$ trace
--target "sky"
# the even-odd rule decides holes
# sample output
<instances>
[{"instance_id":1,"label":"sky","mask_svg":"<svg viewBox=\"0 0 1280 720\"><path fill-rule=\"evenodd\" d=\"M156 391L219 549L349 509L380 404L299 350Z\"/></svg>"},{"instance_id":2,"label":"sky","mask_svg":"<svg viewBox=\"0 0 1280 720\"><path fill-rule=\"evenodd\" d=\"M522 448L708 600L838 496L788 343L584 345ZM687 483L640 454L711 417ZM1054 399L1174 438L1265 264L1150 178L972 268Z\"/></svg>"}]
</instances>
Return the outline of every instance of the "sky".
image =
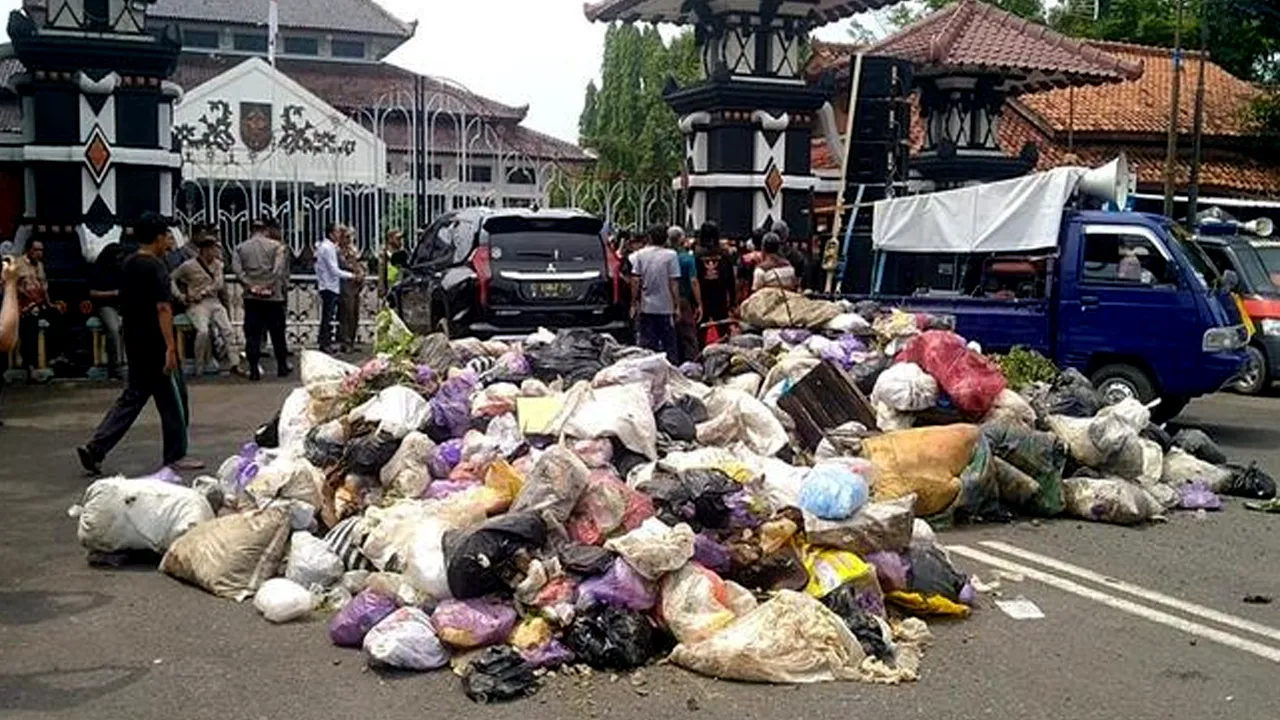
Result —
<instances>
[{"instance_id":1,"label":"sky","mask_svg":"<svg viewBox=\"0 0 1280 720\"><path fill-rule=\"evenodd\" d=\"M527 127L576 143L577 125L587 83L598 76L606 26L590 23L583 14L583 0L375 0L402 20L419 20L416 36L388 59L412 70L453 80L477 93L513 106L529 105ZM848 39L844 26L834 25L821 29L816 35L825 39ZM21 5L21 0L0 0L4 13ZM268 0L262 0L265 19Z\"/></svg>"}]
</instances>

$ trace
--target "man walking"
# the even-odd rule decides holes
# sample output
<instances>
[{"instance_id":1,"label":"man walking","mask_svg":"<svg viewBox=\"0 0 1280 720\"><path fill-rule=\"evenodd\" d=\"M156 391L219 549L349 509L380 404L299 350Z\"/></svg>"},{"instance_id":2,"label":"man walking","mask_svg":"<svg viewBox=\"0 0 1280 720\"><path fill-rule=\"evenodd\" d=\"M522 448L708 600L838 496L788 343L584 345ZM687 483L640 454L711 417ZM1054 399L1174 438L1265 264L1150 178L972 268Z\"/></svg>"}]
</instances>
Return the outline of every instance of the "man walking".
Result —
<instances>
[{"instance_id":1,"label":"man walking","mask_svg":"<svg viewBox=\"0 0 1280 720\"><path fill-rule=\"evenodd\" d=\"M315 271L321 304L321 316L318 343L320 351L331 355L334 336L334 324L339 310L341 281L353 277L352 273L341 268L339 263L337 242L341 239L342 226L331 222L326 228L326 235L317 245L315 255Z\"/></svg>"},{"instance_id":2,"label":"man walking","mask_svg":"<svg viewBox=\"0 0 1280 720\"><path fill-rule=\"evenodd\" d=\"M172 292L187 308L186 313L196 330L195 347L196 372L216 375L222 370L219 361L226 361L226 357L213 359L213 343L210 325L224 338L229 337L232 331L230 320L227 310L227 295L219 241L216 235L202 233L196 240L197 256L183 263L172 275Z\"/></svg>"},{"instance_id":3,"label":"man walking","mask_svg":"<svg viewBox=\"0 0 1280 720\"><path fill-rule=\"evenodd\" d=\"M270 333L277 364L277 376L286 377L292 372L288 365L285 332L285 302L284 287L287 270L285 246L273 237L271 223L264 222L255 226L252 236L237 247L233 256L233 271L244 288L244 330L250 381L256 382L261 380L260 360L264 333Z\"/></svg>"},{"instance_id":4,"label":"man walking","mask_svg":"<svg viewBox=\"0 0 1280 720\"><path fill-rule=\"evenodd\" d=\"M668 228L659 225L651 228L648 234L649 245L631 256L631 268L632 314L637 323L640 347L664 353L672 364L678 363L678 346L675 325L676 305L679 294L678 285L681 275L677 253L668 247Z\"/></svg>"},{"instance_id":5,"label":"man walking","mask_svg":"<svg viewBox=\"0 0 1280 720\"><path fill-rule=\"evenodd\" d=\"M149 400L154 401L161 420L163 439L163 464L173 470L199 470L204 464L187 457L188 445L187 428L188 424L186 395L179 369L173 322L170 278L163 258L173 242L168 223L156 213L145 213L134 231L141 247L122 264L120 306L125 319L122 336L131 365L126 388L106 415L89 443L77 449L80 463L90 474L101 475L101 463L123 438Z\"/></svg>"}]
</instances>

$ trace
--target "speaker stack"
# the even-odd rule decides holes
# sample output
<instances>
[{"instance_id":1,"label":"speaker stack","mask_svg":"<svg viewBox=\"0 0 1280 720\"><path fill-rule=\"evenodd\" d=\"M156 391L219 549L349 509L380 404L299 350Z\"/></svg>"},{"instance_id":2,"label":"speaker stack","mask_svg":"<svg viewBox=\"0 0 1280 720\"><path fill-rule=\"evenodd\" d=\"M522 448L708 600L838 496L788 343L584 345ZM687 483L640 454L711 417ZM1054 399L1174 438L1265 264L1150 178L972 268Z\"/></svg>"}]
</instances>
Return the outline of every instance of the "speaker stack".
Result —
<instances>
[{"instance_id":1,"label":"speaker stack","mask_svg":"<svg viewBox=\"0 0 1280 720\"><path fill-rule=\"evenodd\" d=\"M845 205L859 204L855 215L850 207L845 209L842 227L846 230L853 215L853 231L839 291L846 293L863 294L870 292L872 268L871 238L872 212L871 203L905 193L908 173L912 111L911 99L913 70L910 61L892 57L864 56L852 137L849 149L849 165L845 195Z\"/></svg>"}]
</instances>

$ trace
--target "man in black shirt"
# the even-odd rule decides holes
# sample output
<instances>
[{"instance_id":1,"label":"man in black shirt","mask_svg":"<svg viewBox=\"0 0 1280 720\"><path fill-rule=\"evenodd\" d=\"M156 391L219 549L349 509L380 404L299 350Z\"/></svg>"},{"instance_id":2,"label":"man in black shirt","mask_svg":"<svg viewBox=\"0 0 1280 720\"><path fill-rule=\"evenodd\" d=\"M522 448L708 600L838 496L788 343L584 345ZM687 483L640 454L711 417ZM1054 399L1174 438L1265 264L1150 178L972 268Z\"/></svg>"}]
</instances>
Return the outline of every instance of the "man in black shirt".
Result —
<instances>
[{"instance_id":1,"label":"man in black shirt","mask_svg":"<svg viewBox=\"0 0 1280 720\"><path fill-rule=\"evenodd\" d=\"M179 366L173 326L169 272L164 259L173 242L168 223L155 213L145 213L135 229L140 249L124 261L120 273L120 308L124 317L123 338L130 364L127 387L106 415L90 443L77 449L81 464L90 473L100 476L102 460L123 438L150 399L154 401L162 423L164 465L177 470L201 469L203 464L187 458L187 400Z\"/></svg>"}]
</instances>

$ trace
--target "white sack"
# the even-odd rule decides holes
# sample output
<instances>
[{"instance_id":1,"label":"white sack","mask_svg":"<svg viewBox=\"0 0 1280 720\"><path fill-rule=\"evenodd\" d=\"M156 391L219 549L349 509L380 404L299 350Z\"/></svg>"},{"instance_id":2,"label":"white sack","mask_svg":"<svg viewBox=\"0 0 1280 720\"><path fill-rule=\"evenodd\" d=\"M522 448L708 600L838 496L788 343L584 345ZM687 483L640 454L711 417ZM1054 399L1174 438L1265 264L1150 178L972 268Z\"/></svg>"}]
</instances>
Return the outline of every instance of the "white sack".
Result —
<instances>
[{"instance_id":1,"label":"white sack","mask_svg":"<svg viewBox=\"0 0 1280 720\"><path fill-rule=\"evenodd\" d=\"M197 491L157 480L110 478L93 482L86 491L80 506L72 508L72 515L78 517L78 540L87 550L107 553L128 550L147 550L163 554L176 539L196 525L214 518L214 512L206 498Z\"/></svg>"}]
</instances>

